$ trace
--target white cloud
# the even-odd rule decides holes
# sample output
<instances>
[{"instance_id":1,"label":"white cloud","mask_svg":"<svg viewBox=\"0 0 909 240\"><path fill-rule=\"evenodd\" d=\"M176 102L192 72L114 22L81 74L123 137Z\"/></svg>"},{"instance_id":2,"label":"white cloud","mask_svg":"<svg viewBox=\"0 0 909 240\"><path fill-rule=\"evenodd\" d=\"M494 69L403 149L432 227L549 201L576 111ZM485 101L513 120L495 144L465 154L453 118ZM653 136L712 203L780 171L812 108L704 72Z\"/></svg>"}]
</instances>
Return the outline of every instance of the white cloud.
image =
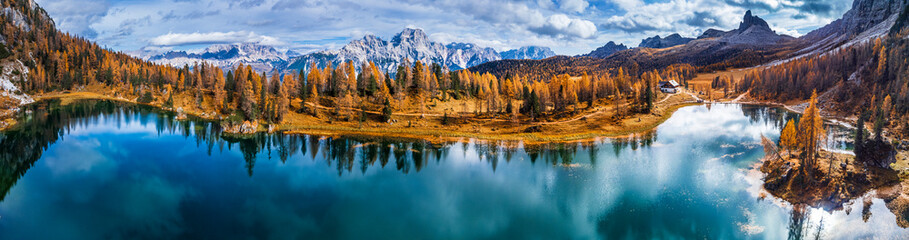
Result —
<instances>
[{"instance_id":1,"label":"white cloud","mask_svg":"<svg viewBox=\"0 0 909 240\"><path fill-rule=\"evenodd\" d=\"M483 39L476 44L505 49L529 45L549 46L562 55L585 53L611 40L636 44L644 37L677 32L691 37L711 27L726 30L736 27L746 9L752 9L780 32L802 34L830 22L851 6L851 0L599 0L370 0L347 1L315 0L298 1L282 0L205 1L197 0L126 1L97 0L35 0L45 7L61 29L87 38L115 50L132 51L151 45L189 51L190 44L241 42L264 42L307 52L316 49L334 49L365 33L373 33L387 40L406 26L414 23L429 33L449 34L448 39L460 40ZM837 7L825 11L830 3Z\"/></svg>"},{"instance_id":2,"label":"white cloud","mask_svg":"<svg viewBox=\"0 0 909 240\"><path fill-rule=\"evenodd\" d=\"M153 38L148 42L152 45L157 46L175 46L201 44L239 43L256 43L264 45L284 45L285 43L273 37L266 36L255 34L254 32L238 31L233 31L229 32L223 32L193 33L186 34L178 33L170 33Z\"/></svg>"},{"instance_id":3,"label":"white cloud","mask_svg":"<svg viewBox=\"0 0 909 240\"><path fill-rule=\"evenodd\" d=\"M43 1L39 0L38 3L47 11L48 11L59 27L65 29L69 32L91 38L95 37L98 33L89 26L97 21L102 17L107 14L110 7L109 1L105 0L53 0Z\"/></svg>"},{"instance_id":4,"label":"white cloud","mask_svg":"<svg viewBox=\"0 0 909 240\"><path fill-rule=\"evenodd\" d=\"M589 5L589 3L585 0L562 0L560 3L560 9L567 11L574 12L583 12Z\"/></svg>"},{"instance_id":5,"label":"white cloud","mask_svg":"<svg viewBox=\"0 0 909 240\"><path fill-rule=\"evenodd\" d=\"M597 28L595 24L589 21L577 18L572 18L563 14L557 14L549 17L543 26L532 29L536 32L554 36L577 38L589 38L594 36L597 32Z\"/></svg>"}]
</instances>

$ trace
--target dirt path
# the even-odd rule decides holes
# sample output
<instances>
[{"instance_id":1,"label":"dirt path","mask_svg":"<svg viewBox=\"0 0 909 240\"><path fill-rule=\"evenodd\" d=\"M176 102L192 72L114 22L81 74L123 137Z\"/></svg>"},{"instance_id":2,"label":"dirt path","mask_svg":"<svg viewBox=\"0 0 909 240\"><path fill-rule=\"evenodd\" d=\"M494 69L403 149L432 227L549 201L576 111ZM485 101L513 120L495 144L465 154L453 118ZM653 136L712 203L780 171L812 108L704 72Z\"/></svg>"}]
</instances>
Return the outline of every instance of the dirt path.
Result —
<instances>
[{"instance_id":1,"label":"dirt path","mask_svg":"<svg viewBox=\"0 0 909 240\"><path fill-rule=\"evenodd\" d=\"M750 93L750 90L749 90L744 93L738 96L738 97L731 101L731 103L737 103L739 102Z\"/></svg>"},{"instance_id":2,"label":"dirt path","mask_svg":"<svg viewBox=\"0 0 909 240\"><path fill-rule=\"evenodd\" d=\"M698 96L687 90L681 90L683 91L690 96L696 100L694 101L704 101L704 100L698 97Z\"/></svg>"},{"instance_id":3,"label":"dirt path","mask_svg":"<svg viewBox=\"0 0 909 240\"><path fill-rule=\"evenodd\" d=\"M676 94L668 94L665 98L659 101L658 103L662 103L666 101L670 98Z\"/></svg>"}]
</instances>

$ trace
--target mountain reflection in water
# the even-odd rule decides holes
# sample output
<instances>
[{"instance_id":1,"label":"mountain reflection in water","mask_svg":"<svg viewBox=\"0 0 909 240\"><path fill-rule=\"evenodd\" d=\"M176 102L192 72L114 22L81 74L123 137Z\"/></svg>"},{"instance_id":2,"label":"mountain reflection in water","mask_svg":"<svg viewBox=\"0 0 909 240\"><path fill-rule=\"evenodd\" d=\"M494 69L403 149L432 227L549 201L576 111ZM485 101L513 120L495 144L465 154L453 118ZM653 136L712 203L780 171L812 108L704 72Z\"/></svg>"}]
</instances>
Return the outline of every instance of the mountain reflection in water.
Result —
<instances>
[{"instance_id":1,"label":"mountain reflection in water","mask_svg":"<svg viewBox=\"0 0 909 240\"><path fill-rule=\"evenodd\" d=\"M56 100L31 105L20 114L20 126L0 134L0 239L68 238L73 239L122 238L290 238L342 239L509 238L630 238L789 239L816 238L850 239L867 237L898 238L908 233L879 198L865 203L859 200L845 210L831 212L788 204L772 197L759 200L761 178L752 169L763 155L758 143L761 133L774 139L785 122L798 116L780 109L745 105L714 105L683 108L657 130L622 139L601 139L588 143L565 143L524 146L520 143L470 141L436 145L425 141L401 139L263 134L240 138L222 135L219 125L197 119L174 121L174 114L143 106L107 101L83 101L63 106Z\"/></svg>"}]
</instances>

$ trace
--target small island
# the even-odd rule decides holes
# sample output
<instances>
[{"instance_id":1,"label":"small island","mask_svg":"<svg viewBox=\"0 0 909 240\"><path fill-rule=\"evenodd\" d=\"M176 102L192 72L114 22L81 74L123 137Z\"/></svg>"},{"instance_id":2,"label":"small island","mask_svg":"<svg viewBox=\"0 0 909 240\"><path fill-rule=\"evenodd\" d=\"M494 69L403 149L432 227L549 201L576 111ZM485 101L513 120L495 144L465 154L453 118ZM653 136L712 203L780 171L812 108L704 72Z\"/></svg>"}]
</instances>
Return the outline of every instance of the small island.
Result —
<instances>
[{"instance_id":1,"label":"small island","mask_svg":"<svg viewBox=\"0 0 909 240\"><path fill-rule=\"evenodd\" d=\"M817 106L817 97L815 93L797 124L795 120L788 121L782 130L778 144L763 136L762 143L766 155L759 170L765 174L763 188L772 195L795 205L804 205L829 210L840 210L873 191L880 198L885 199L889 207L898 217L898 225L909 228L909 203L909 178L893 169L892 165L896 165L898 152L894 147L884 141L879 120L875 127L875 137L868 139L865 127L865 118L883 118L882 111L876 111L872 114L863 113L859 117L854 136L855 149L853 154L828 151L821 148L821 142L828 136L824 128L824 121ZM865 208L870 207L871 203L866 201Z\"/></svg>"}]
</instances>

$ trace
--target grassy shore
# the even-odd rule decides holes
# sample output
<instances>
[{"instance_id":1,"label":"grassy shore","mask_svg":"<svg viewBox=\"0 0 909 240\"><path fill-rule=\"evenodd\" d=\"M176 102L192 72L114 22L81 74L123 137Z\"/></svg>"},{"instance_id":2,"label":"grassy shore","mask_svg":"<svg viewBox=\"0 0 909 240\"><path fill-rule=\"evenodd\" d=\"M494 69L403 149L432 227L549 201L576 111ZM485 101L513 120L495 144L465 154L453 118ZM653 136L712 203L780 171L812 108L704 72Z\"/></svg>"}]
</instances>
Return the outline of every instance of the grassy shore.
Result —
<instances>
[{"instance_id":1,"label":"grassy shore","mask_svg":"<svg viewBox=\"0 0 909 240\"><path fill-rule=\"evenodd\" d=\"M610 130L593 129L567 132L559 131L548 131L529 133L485 131L470 132L441 128L437 126L399 127L366 126L362 127L327 124L299 125L285 124L280 125L279 130L286 130L286 134L302 134L336 136L352 135L378 137L398 137L427 140L433 142L448 142L472 139L491 141L520 141L526 144L540 144L558 142L587 142L603 138L624 137L652 130L670 118L675 111L682 107L696 105L691 103L669 106L663 114L652 117L648 117L639 124L629 128ZM536 126L540 123L529 123L524 123L528 126ZM453 128L463 128L468 126L454 126Z\"/></svg>"},{"instance_id":2,"label":"grassy shore","mask_svg":"<svg viewBox=\"0 0 909 240\"><path fill-rule=\"evenodd\" d=\"M282 131L286 134L304 134L334 136L359 136L421 139L436 143L459 141L474 139L484 141L513 141L528 144L540 144L558 142L585 142L605 138L628 136L653 130L672 116L675 111L686 106L696 105L695 101L687 94L659 95L662 100L656 104L652 113L627 115L621 118L614 117L615 108L607 102L584 108L576 109L572 112L549 118L545 121L536 122L526 118L511 118L478 114L462 115L454 114L448 118L448 124L443 124L442 106L453 106L468 105L458 102L437 103L441 106L437 110L426 112L406 111L396 112L393 116L394 122L379 122L376 115L364 122L352 121L340 121L323 113L319 118L291 111L287 115L283 123L274 125L273 130ZM134 97L120 97L113 91L102 86L87 86L82 91L45 93L35 96L36 101L59 99L64 105L83 100L110 100L139 104ZM194 98L178 94L174 96L175 108L179 107L184 113L206 119L217 121L224 117L211 110L198 107ZM156 100L145 105L174 110L163 107L164 96L155 96ZM211 99L206 98L201 105L206 106ZM260 126L260 131L266 131L268 127ZM299 108L300 101L293 103ZM534 131L527 130L535 127Z\"/></svg>"}]
</instances>

